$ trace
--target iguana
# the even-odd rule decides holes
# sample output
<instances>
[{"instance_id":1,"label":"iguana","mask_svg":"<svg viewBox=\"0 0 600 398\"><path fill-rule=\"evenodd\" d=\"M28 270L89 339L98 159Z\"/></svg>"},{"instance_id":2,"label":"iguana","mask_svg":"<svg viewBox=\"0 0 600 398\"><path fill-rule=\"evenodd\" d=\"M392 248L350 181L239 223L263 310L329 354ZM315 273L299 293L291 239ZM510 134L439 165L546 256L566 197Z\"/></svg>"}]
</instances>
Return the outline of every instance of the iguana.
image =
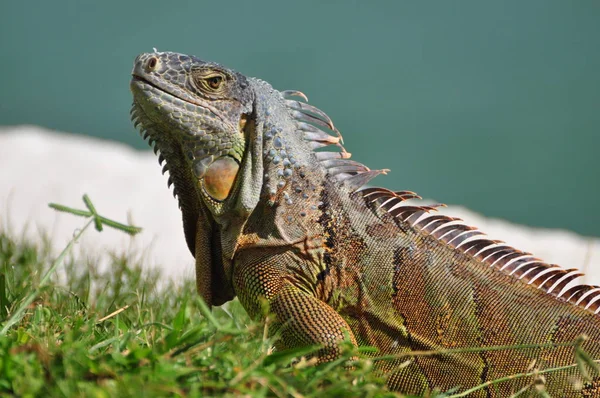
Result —
<instances>
[{"instance_id":1,"label":"iguana","mask_svg":"<svg viewBox=\"0 0 600 398\"><path fill-rule=\"evenodd\" d=\"M573 283L581 274L575 269L563 269L489 238L457 219L434 213L435 206L421 204L414 192L361 187L385 170L372 170L353 160L343 147L341 136L326 113L307 103L305 96L299 91L278 91L265 81L248 77L220 65L183 54L157 52L141 54L135 59L130 86L133 96L132 118L164 164L181 210L187 244L196 262L197 289L207 304L219 306L237 296L251 317L262 317L262 301L268 302L280 338L278 349L317 344L323 348L315 355L321 363L338 357L340 340L349 339L353 344L378 347L380 356L414 351L544 344L540 347L455 352L378 362L379 370L387 373L389 388L418 395L435 389L460 391L510 375L565 366L564 370L544 374L546 391L555 396L600 396L600 378L592 369L585 381L577 365L573 347L561 345L587 335L582 347L592 358L600 358L600 291L598 287ZM533 377L518 377L475 391L471 396L505 397L532 384Z\"/></svg>"}]
</instances>

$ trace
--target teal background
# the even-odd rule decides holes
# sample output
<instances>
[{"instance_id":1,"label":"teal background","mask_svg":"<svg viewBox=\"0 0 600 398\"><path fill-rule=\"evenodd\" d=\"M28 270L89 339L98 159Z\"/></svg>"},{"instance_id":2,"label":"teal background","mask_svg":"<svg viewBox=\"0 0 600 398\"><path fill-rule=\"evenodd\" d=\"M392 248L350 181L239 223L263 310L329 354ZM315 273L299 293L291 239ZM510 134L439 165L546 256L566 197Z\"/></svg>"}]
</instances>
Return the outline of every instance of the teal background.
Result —
<instances>
[{"instance_id":1,"label":"teal background","mask_svg":"<svg viewBox=\"0 0 600 398\"><path fill-rule=\"evenodd\" d=\"M392 168L392 174L375 182L393 189L409 189L447 203L461 204L482 213L536 226L568 228L584 234L600 236L600 177L600 1L481 1L237 1L76 1L3 1L0 12L0 125L35 124L58 130L123 141L137 148L147 148L131 126L128 114L131 100L128 88L129 74L135 54L156 49L194 54L271 82L278 89L299 89L308 95L311 102L327 112L344 134L347 149L371 168Z\"/></svg>"}]
</instances>

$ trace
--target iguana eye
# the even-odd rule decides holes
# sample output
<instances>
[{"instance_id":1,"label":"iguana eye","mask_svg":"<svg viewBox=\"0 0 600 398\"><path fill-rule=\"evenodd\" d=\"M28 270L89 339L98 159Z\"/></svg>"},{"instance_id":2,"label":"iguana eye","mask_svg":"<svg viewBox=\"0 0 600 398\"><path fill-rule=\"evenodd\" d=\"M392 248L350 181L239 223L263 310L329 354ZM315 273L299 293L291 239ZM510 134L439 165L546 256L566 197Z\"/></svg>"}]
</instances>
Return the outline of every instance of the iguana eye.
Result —
<instances>
[{"instance_id":1,"label":"iguana eye","mask_svg":"<svg viewBox=\"0 0 600 398\"><path fill-rule=\"evenodd\" d=\"M214 90L218 90L222 84L223 78L222 76L216 75L217 76L213 76L206 79L208 86Z\"/></svg>"},{"instance_id":2,"label":"iguana eye","mask_svg":"<svg viewBox=\"0 0 600 398\"><path fill-rule=\"evenodd\" d=\"M192 70L192 76L196 87L207 94L220 94L226 87L226 83L229 78L227 74L219 70L209 68L203 69Z\"/></svg>"}]
</instances>

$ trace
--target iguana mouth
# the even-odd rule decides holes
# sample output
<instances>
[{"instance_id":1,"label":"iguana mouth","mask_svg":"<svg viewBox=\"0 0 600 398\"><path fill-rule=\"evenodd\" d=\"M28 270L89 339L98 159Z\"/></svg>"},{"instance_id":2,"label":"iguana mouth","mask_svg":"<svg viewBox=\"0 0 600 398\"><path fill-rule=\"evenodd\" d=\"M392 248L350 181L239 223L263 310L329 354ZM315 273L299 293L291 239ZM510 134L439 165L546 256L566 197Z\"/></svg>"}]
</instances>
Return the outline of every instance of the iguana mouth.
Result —
<instances>
[{"instance_id":1,"label":"iguana mouth","mask_svg":"<svg viewBox=\"0 0 600 398\"><path fill-rule=\"evenodd\" d=\"M190 98L185 98L185 95L178 95L174 93L168 88L151 81L151 80L139 75L133 73L132 78L130 82L130 87L132 90L139 90L143 93L140 94L150 97L144 92L151 91L158 92L162 96L166 95L171 97L171 101L177 101L177 100L197 106L209 109L209 108L202 104L197 103Z\"/></svg>"},{"instance_id":2,"label":"iguana mouth","mask_svg":"<svg viewBox=\"0 0 600 398\"><path fill-rule=\"evenodd\" d=\"M130 86L133 91L134 88L143 91L152 90L160 92L181 100L187 102L192 103L192 102L180 97L175 95L166 88L162 87L146 78L132 73L132 78L130 82Z\"/></svg>"},{"instance_id":3,"label":"iguana mouth","mask_svg":"<svg viewBox=\"0 0 600 398\"><path fill-rule=\"evenodd\" d=\"M140 76L133 74L132 75L131 85L141 83L138 85L142 85L145 84L151 86L156 89L161 91L165 91L164 89L144 78Z\"/></svg>"}]
</instances>

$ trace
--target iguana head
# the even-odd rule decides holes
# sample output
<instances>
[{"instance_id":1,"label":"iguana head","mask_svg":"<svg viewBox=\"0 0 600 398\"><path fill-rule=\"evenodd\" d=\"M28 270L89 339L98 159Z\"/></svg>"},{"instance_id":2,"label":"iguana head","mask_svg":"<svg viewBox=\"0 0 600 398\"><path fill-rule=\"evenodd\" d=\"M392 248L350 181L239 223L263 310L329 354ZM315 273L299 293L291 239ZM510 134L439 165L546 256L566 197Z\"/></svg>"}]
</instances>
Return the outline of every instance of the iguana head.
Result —
<instances>
[{"instance_id":1,"label":"iguana head","mask_svg":"<svg viewBox=\"0 0 600 398\"><path fill-rule=\"evenodd\" d=\"M351 155L342 148L341 152L321 152L318 156L312 151L332 144L338 146L341 139L331 120L325 113L306 103L285 99L285 95L304 95L295 91L277 91L264 81L246 77L241 74L217 64L203 61L195 57L169 52L143 53L136 58L132 73L131 88L134 98L132 116L136 124L141 124L145 137L158 149L172 174L175 170L170 163L180 162L191 174L203 200L216 216L236 210L235 206L240 204L235 195L261 194L254 189L264 189L272 202L281 196L281 190L297 168L316 166L319 160L321 170L335 168L328 173L344 179L355 176L350 188L355 188L380 172L364 173L368 168L347 159ZM251 170L244 170L244 160L251 158L253 192L240 192L235 176ZM175 195L181 193L175 178ZM337 137L321 130L328 129L337 133ZM243 208L255 200L244 199ZM258 173L265 167L266 173Z\"/></svg>"},{"instance_id":2,"label":"iguana head","mask_svg":"<svg viewBox=\"0 0 600 398\"><path fill-rule=\"evenodd\" d=\"M132 73L131 89L134 96L134 109L135 115L147 132L147 137L161 153L171 171L171 155L181 152L184 156L183 162L198 186L198 191L211 210L218 212L225 210L225 203L231 192L245 152L248 134L245 128L252 113L253 93L245 76L216 64L202 61L194 57L173 53L157 53L140 54L136 59Z\"/></svg>"}]
</instances>

